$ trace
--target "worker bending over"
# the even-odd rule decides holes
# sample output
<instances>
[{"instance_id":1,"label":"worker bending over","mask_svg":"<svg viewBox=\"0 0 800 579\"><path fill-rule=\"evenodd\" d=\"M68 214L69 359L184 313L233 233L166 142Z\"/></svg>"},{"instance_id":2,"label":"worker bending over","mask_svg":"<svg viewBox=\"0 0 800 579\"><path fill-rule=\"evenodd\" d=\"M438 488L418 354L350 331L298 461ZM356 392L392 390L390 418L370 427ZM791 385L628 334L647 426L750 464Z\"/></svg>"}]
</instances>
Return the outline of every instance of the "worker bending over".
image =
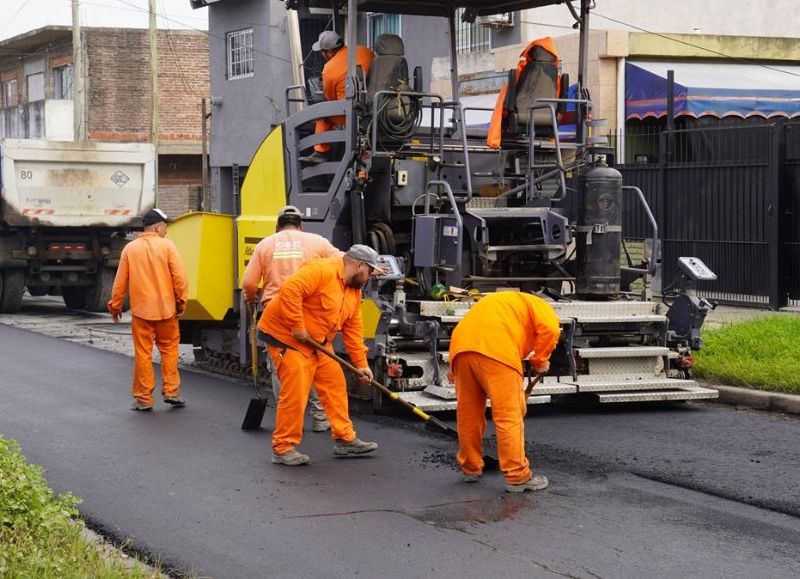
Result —
<instances>
[{"instance_id":1,"label":"worker bending over","mask_svg":"<svg viewBox=\"0 0 800 579\"><path fill-rule=\"evenodd\" d=\"M495 424L500 467L504 474L507 492L537 491L546 488L548 482L545 476L533 476L526 456L523 418L527 410L526 394L523 388L522 360L530 355L529 360L537 374L542 375L549 371L549 358L559 339L560 331L559 319L551 306L541 298L521 292L506 291L487 295L474 305L457 325L452 334L449 353L457 395L457 425L459 444L457 459L462 469L464 482L477 482L483 472L482 441L486 426L486 399L490 399L492 417Z\"/></svg>"},{"instance_id":2,"label":"worker bending over","mask_svg":"<svg viewBox=\"0 0 800 579\"><path fill-rule=\"evenodd\" d=\"M144 232L123 248L113 287L111 299L107 305L115 324L119 322L125 297L129 292L132 317L131 328L135 352L132 392L134 400L132 410L143 411L152 410L155 379L152 363L152 351L154 341L161 355L162 393L165 403L175 406L182 406L186 403L180 396L180 377L178 371L178 349L180 338L178 318L185 311L188 294L188 283L184 267L175 244L166 238L168 217L160 209L152 209L143 216Z\"/></svg>"},{"instance_id":3,"label":"worker bending over","mask_svg":"<svg viewBox=\"0 0 800 579\"><path fill-rule=\"evenodd\" d=\"M345 100L348 56L348 49L339 35L333 31L323 31L319 36L318 41L312 45L312 50L320 52L326 61L322 73L322 81L323 93L327 101ZM345 127L346 116L335 116L318 119L315 128L315 134ZM356 48L356 65L361 67L366 78L368 74L374 55L370 49L359 44ZM330 143L320 143L314 146L314 152L311 156L301 158L301 162L312 163L321 163L327 160L330 149Z\"/></svg>"},{"instance_id":4,"label":"worker bending over","mask_svg":"<svg viewBox=\"0 0 800 579\"><path fill-rule=\"evenodd\" d=\"M322 236L303 231L302 214L297 207L290 205L281 209L278 215L276 233L263 239L257 244L245 270L242 281L242 288L247 307L256 308L258 299L258 287L262 285L261 302L263 309L274 298L284 281L296 271L302 264L310 259L329 257L342 253ZM330 425L314 388L312 387L309 400L313 432L322 432L330 430ZM277 402L282 384L273 370L272 375L272 389Z\"/></svg>"},{"instance_id":5,"label":"worker bending over","mask_svg":"<svg viewBox=\"0 0 800 579\"><path fill-rule=\"evenodd\" d=\"M367 384L374 378L367 362L361 310L362 289L372 274L383 272L378 264L378 253L365 245L354 245L344 255L308 261L293 275L287 279L267 306L259 322L259 328L267 337L268 351L283 386L278 402L275 428L272 438L272 463L294 466L306 464L310 457L295 450L302 440L303 416L310 388L314 384L331 425L335 456L363 455L377 449L377 443L358 440L349 415L346 383L342 368L307 342L309 338L330 349L335 334L341 331L351 361L359 370L358 379Z\"/></svg>"}]
</instances>

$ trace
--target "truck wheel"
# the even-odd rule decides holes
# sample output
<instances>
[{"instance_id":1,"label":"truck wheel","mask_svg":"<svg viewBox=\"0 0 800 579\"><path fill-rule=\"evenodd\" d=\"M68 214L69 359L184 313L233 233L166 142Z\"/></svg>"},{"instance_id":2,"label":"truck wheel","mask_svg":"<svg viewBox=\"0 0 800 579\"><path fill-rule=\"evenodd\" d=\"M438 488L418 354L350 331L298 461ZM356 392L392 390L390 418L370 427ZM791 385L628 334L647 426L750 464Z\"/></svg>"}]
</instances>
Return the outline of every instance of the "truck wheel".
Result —
<instances>
[{"instance_id":1,"label":"truck wheel","mask_svg":"<svg viewBox=\"0 0 800 579\"><path fill-rule=\"evenodd\" d=\"M34 286L32 287L27 287L28 292L31 296L36 297L47 295L48 291L48 286Z\"/></svg>"},{"instance_id":2,"label":"truck wheel","mask_svg":"<svg viewBox=\"0 0 800 579\"><path fill-rule=\"evenodd\" d=\"M114 268L102 267L97 272L93 285L85 289L85 309L94 312L105 312L107 309L107 303L110 299L116 271Z\"/></svg>"},{"instance_id":3,"label":"truck wheel","mask_svg":"<svg viewBox=\"0 0 800 579\"><path fill-rule=\"evenodd\" d=\"M21 307L23 294L25 287L24 282L25 272L21 269L6 269L2 271L2 288L0 292L0 313L17 313Z\"/></svg>"},{"instance_id":4,"label":"truck wheel","mask_svg":"<svg viewBox=\"0 0 800 579\"><path fill-rule=\"evenodd\" d=\"M69 309L84 309L86 302L85 296L86 292L86 288L78 286L62 286L62 297L66 307Z\"/></svg>"}]
</instances>

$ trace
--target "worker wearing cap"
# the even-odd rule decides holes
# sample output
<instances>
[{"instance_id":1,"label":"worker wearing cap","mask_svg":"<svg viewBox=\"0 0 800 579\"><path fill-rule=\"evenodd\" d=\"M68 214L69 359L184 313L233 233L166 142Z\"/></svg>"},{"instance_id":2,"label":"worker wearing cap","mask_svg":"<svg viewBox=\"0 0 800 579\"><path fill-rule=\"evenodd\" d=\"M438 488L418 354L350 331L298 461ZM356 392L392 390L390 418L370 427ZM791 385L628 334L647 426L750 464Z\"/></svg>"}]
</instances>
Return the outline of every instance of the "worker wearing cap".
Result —
<instances>
[{"instance_id":1,"label":"worker wearing cap","mask_svg":"<svg viewBox=\"0 0 800 579\"><path fill-rule=\"evenodd\" d=\"M515 291L504 291L485 296L467 312L452 333L449 354L457 394L457 428L460 448L457 456L465 482L477 482L482 474L482 441L486 425L485 409L487 396L491 403L492 418L495 424L500 467L504 474L506 492L540 491L548 485L547 477L533 476L526 456L523 418L527 410L527 397L523 388L523 359L528 358L535 371L542 376L549 371L549 358L559 339L560 331L559 319L551 306L539 297Z\"/></svg>"},{"instance_id":2,"label":"worker wearing cap","mask_svg":"<svg viewBox=\"0 0 800 579\"><path fill-rule=\"evenodd\" d=\"M186 307L188 292L187 276L176 246L171 240L165 239L168 218L164 212L158 209L152 209L143 216L144 232L123 248L108 307L115 324L120 321L124 297L129 293L132 318L131 329L135 351L132 393L134 400L132 410L145 411L152 410L155 379L152 363L152 350L154 341L161 355L162 393L165 403L175 406L182 406L186 403L180 395L180 379L178 371L178 348L180 336L178 322Z\"/></svg>"},{"instance_id":3,"label":"worker wearing cap","mask_svg":"<svg viewBox=\"0 0 800 579\"><path fill-rule=\"evenodd\" d=\"M245 300L250 307L255 307L258 299L258 286L262 285L260 300L264 308L277 293L283 282L299 268L302 264L310 259L328 257L342 253L322 236L303 231L302 214L297 207L290 205L281 209L278 215L276 233L263 239L257 244L245 270L241 284ZM330 430L330 425L314 388L312 387L309 400L314 432L322 432ZM272 387L276 402L280 396L281 384L274 371L272 377Z\"/></svg>"},{"instance_id":4,"label":"worker wearing cap","mask_svg":"<svg viewBox=\"0 0 800 579\"><path fill-rule=\"evenodd\" d=\"M313 382L331 424L335 455L341 457L373 452L378 444L359 440L349 416L346 382L342 369L337 363L318 351L308 342L309 338L330 349L335 334L341 331L344 343L353 365L359 369L358 379L365 384L374 379L366 358L367 349L364 344L361 305L362 289L372 274L381 272L376 251L364 245L355 245L342 255L309 261L283 283L276 297L269 302L259 322L259 328L267 337L268 351L283 385L277 407L275 428L272 438L272 463L294 466L306 464L310 458L296 450L302 439L304 409Z\"/></svg>"},{"instance_id":5,"label":"worker wearing cap","mask_svg":"<svg viewBox=\"0 0 800 579\"><path fill-rule=\"evenodd\" d=\"M323 93L327 101L341 100L345 99L348 58L348 49L339 35L333 31L323 31L316 42L312 46L312 50L321 53L326 62L322 72L322 81ZM335 116L318 119L315 128L315 133L325 132L344 126L346 121L346 116ZM366 78L368 74L374 55L370 49L359 44L356 48L356 65L361 67ZM310 156L302 158L302 162L319 163L326 161L330 147L330 143L320 143L314 146L314 153Z\"/></svg>"}]
</instances>

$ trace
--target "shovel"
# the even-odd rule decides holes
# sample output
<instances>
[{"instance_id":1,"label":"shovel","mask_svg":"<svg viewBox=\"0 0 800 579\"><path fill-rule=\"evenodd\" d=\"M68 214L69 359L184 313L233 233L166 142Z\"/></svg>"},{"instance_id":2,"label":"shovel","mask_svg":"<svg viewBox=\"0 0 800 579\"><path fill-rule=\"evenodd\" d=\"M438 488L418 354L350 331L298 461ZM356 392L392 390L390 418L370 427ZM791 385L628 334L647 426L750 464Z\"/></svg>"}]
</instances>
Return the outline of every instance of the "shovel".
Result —
<instances>
[{"instance_id":1,"label":"shovel","mask_svg":"<svg viewBox=\"0 0 800 579\"><path fill-rule=\"evenodd\" d=\"M426 413L419 408L408 402L398 397L400 396L372 378L370 385L378 390L395 402L403 406L424 421L427 429L443 434L452 439L457 440L458 436L457 431L438 419ZM359 372L357 368L342 358L318 343L309 338L307 342L320 352L339 363L342 367L356 374ZM487 455L483 456L484 470L495 470L499 468L499 461L494 457Z\"/></svg>"},{"instance_id":2,"label":"shovel","mask_svg":"<svg viewBox=\"0 0 800 579\"><path fill-rule=\"evenodd\" d=\"M258 308L254 306L250 326L248 330L249 334L251 365L251 370L253 381L253 385L256 397L251 399L248 405L247 411L240 429L247 431L260 429L267 406L267 398L261 396L258 386L258 359L257 330Z\"/></svg>"}]
</instances>

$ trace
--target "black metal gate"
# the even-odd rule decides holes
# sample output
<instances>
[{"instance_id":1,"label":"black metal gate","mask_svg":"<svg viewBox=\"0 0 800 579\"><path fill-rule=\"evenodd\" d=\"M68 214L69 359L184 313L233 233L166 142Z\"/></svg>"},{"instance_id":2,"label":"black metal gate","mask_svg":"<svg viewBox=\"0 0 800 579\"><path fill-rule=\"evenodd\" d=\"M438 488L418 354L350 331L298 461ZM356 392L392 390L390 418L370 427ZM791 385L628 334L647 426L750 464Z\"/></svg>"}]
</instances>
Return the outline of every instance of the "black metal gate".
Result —
<instances>
[{"instance_id":1,"label":"black metal gate","mask_svg":"<svg viewBox=\"0 0 800 579\"><path fill-rule=\"evenodd\" d=\"M757 126L673 130L659 134L658 162L619 166L625 185L635 185L643 190L657 219L662 246L663 285L669 285L677 274L677 257L698 256L718 274L718 281L699 286L704 294L722 303L774 308L800 303L800 272L796 266L800 257L800 222L796 217L800 208L800 122L776 122ZM628 239L642 239L648 236L648 225L634 198L628 197L626 203L623 230Z\"/></svg>"}]
</instances>

